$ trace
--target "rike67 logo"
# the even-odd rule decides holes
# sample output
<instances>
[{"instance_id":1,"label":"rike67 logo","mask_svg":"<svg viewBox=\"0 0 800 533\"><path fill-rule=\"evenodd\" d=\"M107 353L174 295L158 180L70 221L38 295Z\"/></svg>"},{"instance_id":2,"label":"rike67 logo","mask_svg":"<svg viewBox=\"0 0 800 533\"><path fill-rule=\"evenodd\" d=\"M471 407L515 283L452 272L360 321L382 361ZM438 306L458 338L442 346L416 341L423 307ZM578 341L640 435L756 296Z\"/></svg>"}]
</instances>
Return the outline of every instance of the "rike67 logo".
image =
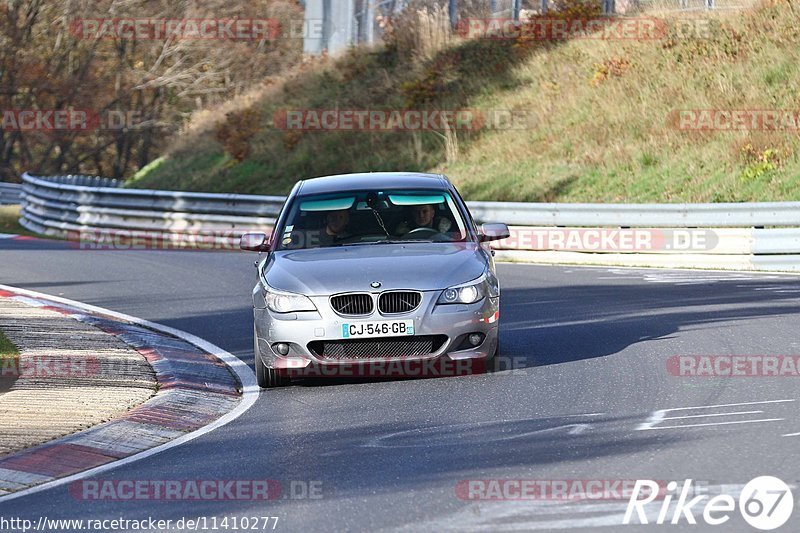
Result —
<instances>
[{"instance_id":1,"label":"rike67 logo","mask_svg":"<svg viewBox=\"0 0 800 533\"><path fill-rule=\"evenodd\" d=\"M686 523L694 525L698 523L695 513L702 513L702 519L706 524L714 526L726 524L736 510L737 500L729 494L720 494L710 497L706 493L689 499L692 494L692 480L685 480L677 500L673 503L673 495L669 494L653 506L648 507L659 495L659 484L651 480L637 480L623 519L623 524L647 524L653 522L658 525ZM760 530L773 530L785 524L791 516L794 506L793 496L789 486L780 479L769 476L761 476L750 481L742 489L738 498L738 510L744 520L751 526ZM673 493L678 489L678 482L672 481L667 486L668 492ZM655 510L659 512L654 520ZM633 518L634 513L638 521Z\"/></svg>"}]
</instances>

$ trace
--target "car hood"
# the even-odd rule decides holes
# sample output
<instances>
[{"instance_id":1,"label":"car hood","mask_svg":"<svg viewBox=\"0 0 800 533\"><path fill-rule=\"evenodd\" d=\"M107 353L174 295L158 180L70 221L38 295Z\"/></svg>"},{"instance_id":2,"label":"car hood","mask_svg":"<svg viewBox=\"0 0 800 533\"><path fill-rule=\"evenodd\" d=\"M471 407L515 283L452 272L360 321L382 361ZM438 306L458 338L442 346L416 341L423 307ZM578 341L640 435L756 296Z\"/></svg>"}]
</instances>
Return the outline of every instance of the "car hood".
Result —
<instances>
[{"instance_id":1,"label":"car hood","mask_svg":"<svg viewBox=\"0 0 800 533\"><path fill-rule=\"evenodd\" d=\"M274 252L265 266L267 283L273 288L310 295L325 295L351 291L376 291L369 285L373 282L381 282L379 290L406 289L437 290L472 280L480 276L488 265L488 253L473 243L410 243L404 244L363 245Z\"/></svg>"}]
</instances>

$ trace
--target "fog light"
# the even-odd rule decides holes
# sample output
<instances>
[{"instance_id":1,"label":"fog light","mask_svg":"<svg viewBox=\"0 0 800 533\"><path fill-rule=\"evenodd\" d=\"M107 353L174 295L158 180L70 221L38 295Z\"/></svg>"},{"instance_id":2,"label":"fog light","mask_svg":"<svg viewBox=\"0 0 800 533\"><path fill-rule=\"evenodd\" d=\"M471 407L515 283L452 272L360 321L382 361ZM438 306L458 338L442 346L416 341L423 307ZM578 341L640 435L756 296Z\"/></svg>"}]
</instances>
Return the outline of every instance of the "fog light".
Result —
<instances>
[{"instance_id":1,"label":"fog light","mask_svg":"<svg viewBox=\"0 0 800 533\"><path fill-rule=\"evenodd\" d=\"M280 355L284 356L288 354L289 350L289 345L285 343L277 343L273 345L273 349Z\"/></svg>"},{"instance_id":2,"label":"fog light","mask_svg":"<svg viewBox=\"0 0 800 533\"><path fill-rule=\"evenodd\" d=\"M478 333L473 333L468 336L468 340L471 345L474 346L478 346L483 340L483 335Z\"/></svg>"}]
</instances>

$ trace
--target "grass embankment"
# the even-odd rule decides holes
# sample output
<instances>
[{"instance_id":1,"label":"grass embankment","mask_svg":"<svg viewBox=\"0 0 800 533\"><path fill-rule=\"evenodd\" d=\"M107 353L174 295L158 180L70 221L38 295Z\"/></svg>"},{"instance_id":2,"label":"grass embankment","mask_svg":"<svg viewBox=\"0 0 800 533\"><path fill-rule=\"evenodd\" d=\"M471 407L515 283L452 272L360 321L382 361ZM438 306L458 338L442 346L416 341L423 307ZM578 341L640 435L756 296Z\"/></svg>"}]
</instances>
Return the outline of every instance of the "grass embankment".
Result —
<instances>
[{"instance_id":1,"label":"grass embankment","mask_svg":"<svg viewBox=\"0 0 800 533\"><path fill-rule=\"evenodd\" d=\"M18 205L5 205L0 207L0 233L34 236L40 236L32 232L31 232L19 224L20 206Z\"/></svg>"},{"instance_id":2,"label":"grass embankment","mask_svg":"<svg viewBox=\"0 0 800 533\"><path fill-rule=\"evenodd\" d=\"M18 374L19 349L0 331L0 393L7 391L13 383Z\"/></svg>"},{"instance_id":3,"label":"grass embankment","mask_svg":"<svg viewBox=\"0 0 800 533\"><path fill-rule=\"evenodd\" d=\"M402 43L375 50L357 49L337 59L311 61L286 79L262 89L255 97L202 117L157 160L138 174L130 186L170 189L285 194L297 179L340 172L398 170L445 172L468 198L505 201L632 202L776 201L800 199L800 142L797 131L686 131L678 128L674 112L687 109L800 109L800 9L788 0L768 0L753 10L710 15L710 37L681 37L675 18L686 14L667 14L668 34L663 38L644 40L577 39L566 41L504 40L440 38L444 43L433 47L407 47ZM440 132L289 132L273 126L274 113L283 109L333 109L505 109L533 114L534 126L523 130L486 130L445 135Z\"/></svg>"},{"instance_id":4,"label":"grass embankment","mask_svg":"<svg viewBox=\"0 0 800 533\"><path fill-rule=\"evenodd\" d=\"M0 360L19 357L19 352L16 346L0 331Z\"/></svg>"}]
</instances>

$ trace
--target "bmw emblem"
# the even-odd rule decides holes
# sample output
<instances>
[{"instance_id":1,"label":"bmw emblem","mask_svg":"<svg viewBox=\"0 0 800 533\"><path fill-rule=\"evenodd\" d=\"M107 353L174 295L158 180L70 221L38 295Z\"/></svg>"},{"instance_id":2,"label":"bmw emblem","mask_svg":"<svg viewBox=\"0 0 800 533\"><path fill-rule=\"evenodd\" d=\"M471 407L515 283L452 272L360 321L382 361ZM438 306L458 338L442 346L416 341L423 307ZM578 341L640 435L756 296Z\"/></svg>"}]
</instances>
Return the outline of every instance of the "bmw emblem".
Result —
<instances>
[{"instance_id":1,"label":"bmw emblem","mask_svg":"<svg viewBox=\"0 0 800 533\"><path fill-rule=\"evenodd\" d=\"M376 288L376 289L381 287L381 283L377 281L375 281L370 284L372 288Z\"/></svg>"}]
</instances>

